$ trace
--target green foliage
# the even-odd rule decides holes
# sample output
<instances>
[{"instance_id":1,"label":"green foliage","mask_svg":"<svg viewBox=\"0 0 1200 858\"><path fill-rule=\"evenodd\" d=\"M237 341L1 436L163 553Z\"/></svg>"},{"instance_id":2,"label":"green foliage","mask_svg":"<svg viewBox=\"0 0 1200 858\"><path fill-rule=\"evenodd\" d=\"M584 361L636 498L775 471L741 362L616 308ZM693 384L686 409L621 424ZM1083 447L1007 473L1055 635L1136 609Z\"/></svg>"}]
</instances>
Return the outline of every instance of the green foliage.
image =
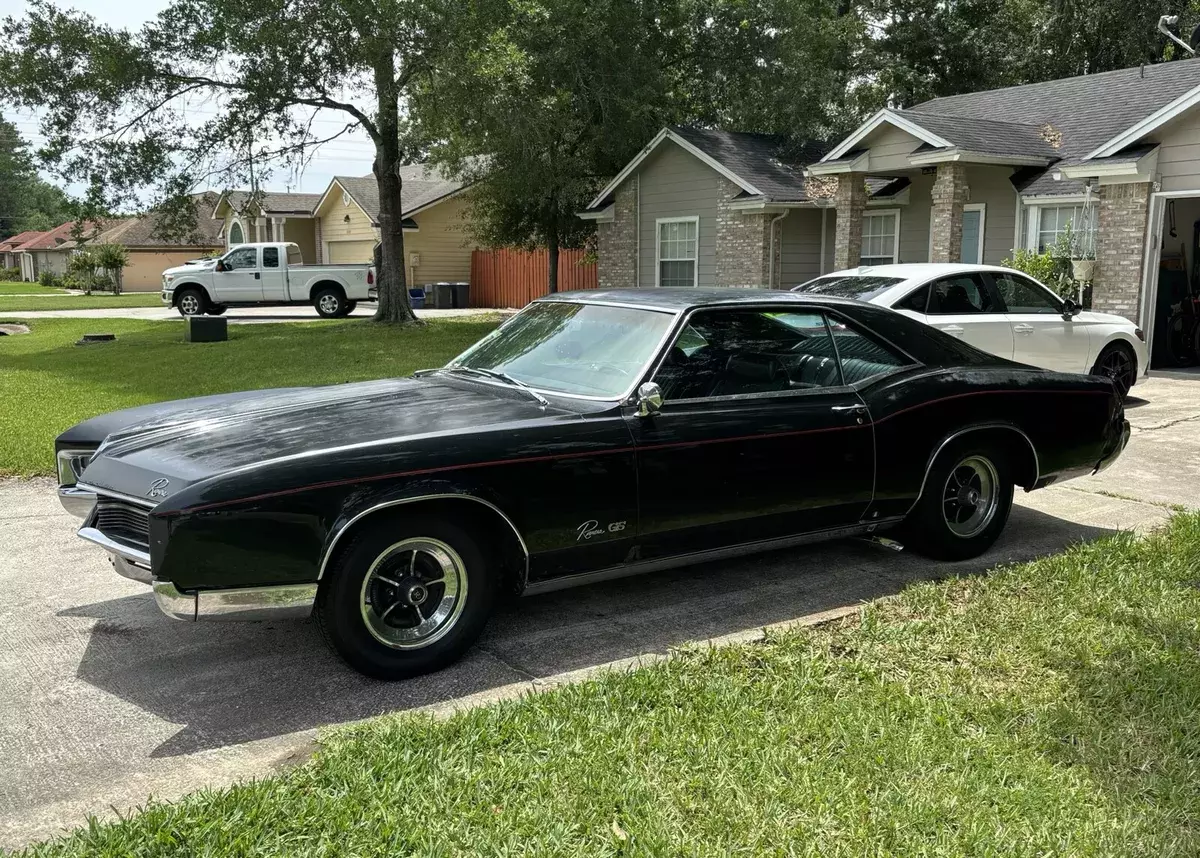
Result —
<instances>
[{"instance_id":1,"label":"green foliage","mask_svg":"<svg viewBox=\"0 0 1200 858\"><path fill-rule=\"evenodd\" d=\"M95 251L86 247L78 250L71 254L68 264L68 272L73 288L79 288L90 294L95 285L99 263Z\"/></svg>"},{"instance_id":2,"label":"green foliage","mask_svg":"<svg viewBox=\"0 0 1200 858\"><path fill-rule=\"evenodd\" d=\"M48 269L43 269L39 274L38 279L38 283L42 286L49 289L57 289L62 288L62 282L63 278L58 274Z\"/></svg>"},{"instance_id":3,"label":"green foliage","mask_svg":"<svg viewBox=\"0 0 1200 858\"><path fill-rule=\"evenodd\" d=\"M103 330L117 334L116 342L80 350L74 341L96 330L95 319L33 319L29 336L6 338L0 363L0 391L20 408L0 408L0 475L53 474L53 437L76 423L113 410L172 399L248 389L327 384L407 375L419 368L442 365L496 327L496 319L473 317L450 321L434 321L400 335L396 326L377 326L357 320L259 325L230 325L228 343L184 344L181 322L105 319ZM159 306L157 293L120 296L23 299L26 308L73 306ZM12 313L0 297L0 314Z\"/></svg>"},{"instance_id":4,"label":"green foliage","mask_svg":"<svg viewBox=\"0 0 1200 858\"><path fill-rule=\"evenodd\" d=\"M0 282L20 281L21 271L19 267L0 267Z\"/></svg>"},{"instance_id":5,"label":"green foliage","mask_svg":"<svg viewBox=\"0 0 1200 858\"><path fill-rule=\"evenodd\" d=\"M116 294L121 294L123 283L123 269L129 265L129 256L128 251L123 245L107 243L95 245L92 249L95 255L97 266L106 272L106 278L111 289ZM98 284L97 288L104 288Z\"/></svg>"},{"instance_id":6,"label":"green foliage","mask_svg":"<svg viewBox=\"0 0 1200 858\"><path fill-rule=\"evenodd\" d=\"M1025 249L1016 249L1012 257L1004 259L1001 264L1023 272L1049 287L1063 298L1078 300L1078 283L1073 279L1072 266L1072 234L1069 228L1060 235L1054 244L1041 252Z\"/></svg>"},{"instance_id":7,"label":"green foliage","mask_svg":"<svg viewBox=\"0 0 1200 858\"><path fill-rule=\"evenodd\" d=\"M0 116L0 238L9 236L28 230L46 231L58 226L70 218L70 205L65 193L39 178L26 143L21 137L15 125Z\"/></svg>"}]
</instances>

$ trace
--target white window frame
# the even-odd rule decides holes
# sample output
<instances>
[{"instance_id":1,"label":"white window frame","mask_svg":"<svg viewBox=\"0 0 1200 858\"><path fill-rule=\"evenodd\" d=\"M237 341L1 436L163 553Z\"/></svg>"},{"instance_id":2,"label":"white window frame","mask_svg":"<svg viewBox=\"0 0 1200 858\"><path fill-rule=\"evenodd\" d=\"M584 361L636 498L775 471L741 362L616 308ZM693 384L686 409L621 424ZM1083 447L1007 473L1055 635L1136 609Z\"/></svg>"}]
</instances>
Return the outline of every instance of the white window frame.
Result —
<instances>
[{"instance_id":1,"label":"white window frame","mask_svg":"<svg viewBox=\"0 0 1200 858\"><path fill-rule=\"evenodd\" d=\"M690 261L686 259L672 259L662 260L661 255L662 244L661 233L661 225L675 223L694 223L696 227L695 254L691 259L693 263L693 288L698 287L699 252L700 236L700 218L696 215L688 216L657 218L655 222L655 288L660 287L661 279L661 261Z\"/></svg>"},{"instance_id":2,"label":"white window frame","mask_svg":"<svg viewBox=\"0 0 1200 858\"><path fill-rule=\"evenodd\" d=\"M234 225L238 226L242 234L242 241L237 244L244 244L248 243L248 232L246 226L239 217L233 217L230 222L229 233L226 237L226 244L227 250L235 246L231 239L231 234Z\"/></svg>"},{"instance_id":3,"label":"white window frame","mask_svg":"<svg viewBox=\"0 0 1200 858\"><path fill-rule=\"evenodd\" d=\"M1047 208L1067 208L1087 210L1087 202L1082 198L1064 198L1060 200L1048 200L1025 204L1026 212L1026 229L1025 234L1022 238L1022 248L1037 253L1038 249L1042 215ZM1093 242L1096 234L1093 233ZM1098 211L1096 215L1098 222Z\"/></svg>"},{"instance_id":4,"label":"white window frame","mask_svg":"<svg viewBox=\"0 0 1200 858\"><path fill-rule=\"evenodd\" d=\"M860 240L860 257L857 265L861 266L863 255L862 251L866 236L865 228L866 220L870 217L893 215L895 216L893 251L891 263L896 264L898 260L900 243L901 208L890 208L888 209L868 209L863 212L863 230Z\"/></svg>"}]
</instances>

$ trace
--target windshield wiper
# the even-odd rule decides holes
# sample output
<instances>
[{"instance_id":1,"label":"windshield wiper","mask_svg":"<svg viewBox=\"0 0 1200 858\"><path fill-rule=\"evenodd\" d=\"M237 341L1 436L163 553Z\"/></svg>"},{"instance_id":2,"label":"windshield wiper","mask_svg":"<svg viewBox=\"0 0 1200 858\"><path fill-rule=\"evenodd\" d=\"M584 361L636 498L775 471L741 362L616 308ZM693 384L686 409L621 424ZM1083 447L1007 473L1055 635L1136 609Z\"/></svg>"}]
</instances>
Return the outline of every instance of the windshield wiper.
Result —
<instances>
[{"instance_id":1,"label":"windshield wiper","mask_svg":"<svg viewBox=\"0 0 1200 858\"><path fill-rule=\"evenodd\" d=\"M498 381L521 390L533 397L544 409L550 405L549 400L526 383L506 373L496 370L462 366L450 366L442 369L450 374L457 372L473 374Z\"/></svg>"}]
</instances>

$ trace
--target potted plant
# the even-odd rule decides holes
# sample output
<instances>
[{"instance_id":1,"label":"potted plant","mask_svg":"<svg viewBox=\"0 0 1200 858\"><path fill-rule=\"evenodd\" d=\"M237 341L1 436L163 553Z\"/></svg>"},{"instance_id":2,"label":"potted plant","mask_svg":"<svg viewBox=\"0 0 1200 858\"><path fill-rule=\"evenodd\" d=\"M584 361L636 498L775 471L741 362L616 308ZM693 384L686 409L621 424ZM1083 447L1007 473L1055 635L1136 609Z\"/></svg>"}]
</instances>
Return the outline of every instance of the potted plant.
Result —
<instances>
[{"instance_id":1,"label":"potted plant","mask_svg":"<svg viewBox=\"0 0 1200 858\"><path fill-rule=\"evenodd\" d=\"M1070 252L1072 276L1074 280L1081 284L1091 282L1094 276L1095 264L1095 250L1094 233L1090 226L1090 209L1085 205L1083 212L1084 229L1076 232L1073 222L1068 222L1065 234L1066 242Z\"/></svg>"}]
</instances>

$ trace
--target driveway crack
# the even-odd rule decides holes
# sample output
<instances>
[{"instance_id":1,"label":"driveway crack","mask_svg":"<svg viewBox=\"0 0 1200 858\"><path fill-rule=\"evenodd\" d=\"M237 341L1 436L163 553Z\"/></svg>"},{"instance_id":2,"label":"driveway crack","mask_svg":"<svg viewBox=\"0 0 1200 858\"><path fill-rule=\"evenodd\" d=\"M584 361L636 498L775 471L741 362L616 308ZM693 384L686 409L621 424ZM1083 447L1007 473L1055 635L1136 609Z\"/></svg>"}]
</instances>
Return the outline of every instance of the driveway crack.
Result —
<instances>
[{"instance_id":1,"label":"driveway crack","mask_svg":"<svg viewBox=\"0 0 1200 858\"><path fill-rule=\"evenodd\" d=\"M1133 428L1139 432L1147 432L1160 430L1191 421L1200 420L1200 415L1192 415L1194 416L1185 417L1159 424L1144 427L1134 426Z\"/></svg>"}]
</instances>

